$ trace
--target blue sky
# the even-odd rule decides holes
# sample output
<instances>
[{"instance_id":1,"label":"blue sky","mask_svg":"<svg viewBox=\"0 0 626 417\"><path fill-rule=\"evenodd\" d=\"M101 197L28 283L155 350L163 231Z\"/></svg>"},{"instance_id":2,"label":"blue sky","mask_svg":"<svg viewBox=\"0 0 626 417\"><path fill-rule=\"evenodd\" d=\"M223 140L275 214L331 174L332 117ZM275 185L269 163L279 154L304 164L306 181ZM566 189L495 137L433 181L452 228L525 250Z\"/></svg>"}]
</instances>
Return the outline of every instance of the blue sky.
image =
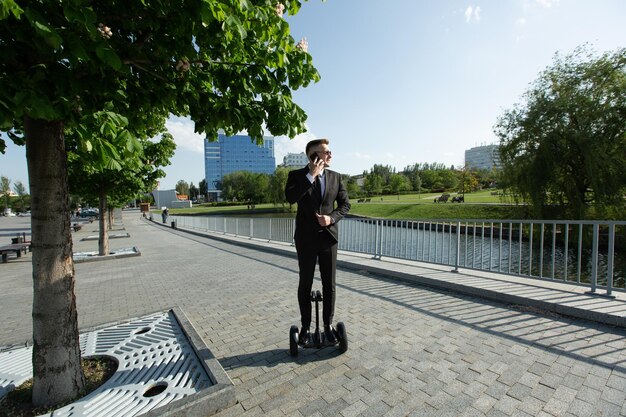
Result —
<instances>
[{"instance_id":1,"label":"blue sky","mask_svg":"<svg viewBox=\"0 0 626 417\"><path fill-rule=\"evenodd\" d=\"M333 169L346 174L359 174L377 164L391 165L399 170L415 162L441 162L447 165L463 165L465 150L474 146L497 142L492 129L499 115L521 100L521 96L541 70L550 65L556 52L568 53L581 44L588 43L599 53L626 46L626 0L498 0L482 1L390 0L385 2L370 0L309 0L295 17L287 16L294 39L307 38L311 55L322 77L320 82L294 93L295 100L308 114L308 132L294 139L276 138L276 159L279 164L286 152L301 152L308 140L318 137L329 138L333 156ZM197 185L204 175L203 137L193 133L193 124L188 120L173 117L167 124L178 145L172 164L165 169L167 176L161 182L161 189L171 189L180 178ZM0 173L14 181L28 182L24 150L10 144L5 155L0 155Z\"/></svg>"}]
</instances>

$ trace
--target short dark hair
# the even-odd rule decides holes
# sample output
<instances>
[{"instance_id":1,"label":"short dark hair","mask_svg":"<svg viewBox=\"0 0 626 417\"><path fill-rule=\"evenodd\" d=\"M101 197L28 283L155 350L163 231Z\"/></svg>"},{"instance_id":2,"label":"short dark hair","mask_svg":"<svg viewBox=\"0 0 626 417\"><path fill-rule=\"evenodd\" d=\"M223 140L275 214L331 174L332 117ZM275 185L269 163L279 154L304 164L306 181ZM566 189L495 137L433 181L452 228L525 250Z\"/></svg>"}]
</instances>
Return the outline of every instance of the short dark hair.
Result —
<instances>
[{"instance_id":1,"label":"short dark hair","mask_svg":"<svg viewBox=\"0 0 626 417\"><path fill-rule=\"evenodd\" d=\"M319 145L322 144L328 145L330 140L323 138L320 139L317 139L309 141L306 146L305 152L308 157L309 153L309 152L311 148Z\"/></svg>"}]
</instances>

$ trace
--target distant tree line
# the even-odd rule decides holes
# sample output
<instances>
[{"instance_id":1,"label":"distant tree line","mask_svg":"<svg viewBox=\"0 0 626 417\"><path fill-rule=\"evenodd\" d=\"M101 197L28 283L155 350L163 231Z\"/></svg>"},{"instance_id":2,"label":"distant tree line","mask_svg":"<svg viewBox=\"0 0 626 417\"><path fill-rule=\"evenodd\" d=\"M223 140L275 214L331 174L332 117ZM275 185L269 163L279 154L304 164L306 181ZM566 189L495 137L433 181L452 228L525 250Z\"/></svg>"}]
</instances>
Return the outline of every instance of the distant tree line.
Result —
<instances>
[{"instance_id":1,"label":"distant tree line","mask_svg":"<svg viewBox=\"0 0 626 417\"><path fill-rule=\"evenodd\" d=\"M398 172L391 166L375 164L369 171L365 171L361 176L341 175L351 198L414 192L441 192L446 191L471 192L497 184L497 172L487 170L457 169L453 166L448 167L440 163L417 163ZM255 204L268 203L283 205L287 204L284 194L289 168L277 167L273 174L238 171L225 175L217 185L221 192L221 199L228 201ZM176 185L176 191L180 194L187 194L192 200L203 199L208 202L206 195L208 191L205 180L200 181L200 188L181 180ZM363 179L363 186L359 185L359 179Z\"/></svg>"},{"instance_id":2,"label":"distant tree line","mask_svg":"<svg viewBox=\"0 0 626 417\"><path fill-rule=\"evenodd\" d=\"M0 176L0 206L3 210L9 208L16 213L23 212L30 209L30 195L26 192L26 188L21 181L17 181L12 185L14 195L11 195L11 179L5 176ZM0 215L2 215L1 211Z\"/></svg>"},{"instance_id":3,"label":"distant tree line","mask_svg":"<svg viewBox=\"0 0 626 417\"><path fill-rule=\"evenodd\" d=\"M468 193L496 185L498 180L498 172L494 170L485 170L471 169L467 167L457 168L440 163L416 163L406 167L398 173L392 166L375 164L369 171L365 171L362 176L363 182L363 188L357 186L357 178L349 178L348 183L348 190L351 196L362 196L393 195L411 192L434 192L455 191Z\"/></svg>"}]
</instances>

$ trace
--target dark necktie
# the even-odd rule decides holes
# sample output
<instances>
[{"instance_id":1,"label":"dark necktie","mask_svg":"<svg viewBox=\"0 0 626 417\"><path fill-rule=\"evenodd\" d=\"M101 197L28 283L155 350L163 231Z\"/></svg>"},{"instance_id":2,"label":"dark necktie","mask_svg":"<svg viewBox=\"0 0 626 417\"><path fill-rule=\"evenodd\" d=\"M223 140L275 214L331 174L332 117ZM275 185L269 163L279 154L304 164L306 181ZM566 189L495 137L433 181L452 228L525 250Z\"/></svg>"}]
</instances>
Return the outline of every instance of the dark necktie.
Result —
<instances>
[{"instance_id":1,"label":"dark necktie","mask_svg":"<svg viewBox=\"0 0 626 417\"><path fill-rule=\"evenodd\" d=\"M313 196L318 199L321 204L322 199L322 195L321 190L322 192L321 185L320 176L316 176L315 180L312 185L313 191Z\"/></svg>"}]
</instances>

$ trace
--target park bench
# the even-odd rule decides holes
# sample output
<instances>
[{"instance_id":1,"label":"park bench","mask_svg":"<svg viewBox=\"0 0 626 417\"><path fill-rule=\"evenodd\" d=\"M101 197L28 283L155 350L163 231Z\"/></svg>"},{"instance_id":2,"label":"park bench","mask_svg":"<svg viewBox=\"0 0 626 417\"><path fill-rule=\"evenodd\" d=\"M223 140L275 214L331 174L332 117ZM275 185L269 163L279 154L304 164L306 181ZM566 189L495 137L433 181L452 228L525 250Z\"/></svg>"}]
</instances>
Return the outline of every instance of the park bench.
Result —
<instances>
[{"instance_id":1,"label":"park bench","mask_svg":"<svg viewBox=\"0 0 626 417\"><path fill-rule=\"evenodd\" d=\"M21 257L22 252L27 253L30 248L30 242L26 243L16 243L7 245L0 247L0 253L2 256L2 263L8 263L8 255L13 252L18 258Z\"/></svg>"}]
</instances>

